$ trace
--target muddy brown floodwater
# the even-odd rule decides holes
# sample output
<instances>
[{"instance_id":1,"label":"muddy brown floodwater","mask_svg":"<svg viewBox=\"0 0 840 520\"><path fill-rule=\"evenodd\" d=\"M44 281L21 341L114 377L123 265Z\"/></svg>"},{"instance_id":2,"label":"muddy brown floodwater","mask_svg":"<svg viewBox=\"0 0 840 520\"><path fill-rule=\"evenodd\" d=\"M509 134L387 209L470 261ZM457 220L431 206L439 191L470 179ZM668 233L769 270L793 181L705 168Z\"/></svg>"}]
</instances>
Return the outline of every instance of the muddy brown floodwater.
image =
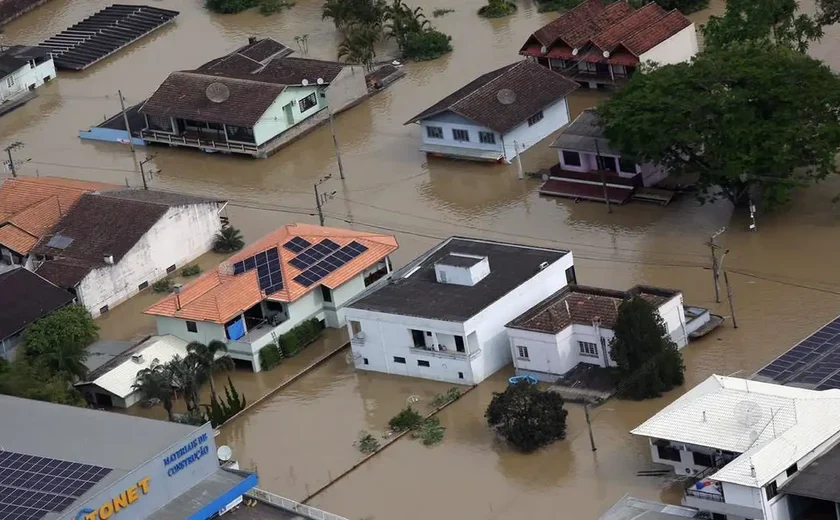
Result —
<instances>
[{"instance_id":1,"label":"muddy brown floodwater","mask_svg":"<svg viewBox=\"0 0 840 520\"><path fill-rule=\"evenodd\" d=\"M474 14L483 1L415 0L429 14L435 7L454 7L456 12L431 21L453 37L454 53L434 62L407 64L407 77L382 93L339 116L336 124L348 180L331 179L326 186L337 194L326 206L327 224L396 232L401 245L393 260L402 265L447 235L462 234L573 249L580 282L622 289L640 282L683 289L686 302L729 315L725 304L714 304L706 241L711 233L726 225L722 241L726 248L739 327L725 326L684 350L687 385L657 400L642 402L610 401L592 414L598 451L590 451L581 409L570 406L568 439L530 457L512 453L496 441L484 425L483 412L493 391L502 389L509 371L502 371L440 414L447 431L443 444L431 449L404 438L316 497L312 503L351 518L417 520L431 517L477 519L512 517L594 518L628 491L643 498L676 500L677 487L667 479L635 476L649 461L645 445L626 432L709 374L750 373L840 311L838 208L830 200L840 189L837 178L797 193L792 207L773 215L759 215L758 232L747 231L747 218L724 203L701 206L687 197L664 208L631 203L608 214L602 205L539 197L537 180L517 181L515 167L426 159L418 150L418 131L402 122L479 74L517 59L516 50L527 35L554 16L537 13L530 0L522 0L514 17L485 21ZM20 168L22 175L52 175L140 185L129 150L119 145L79 141L77 132L118 111L117 89L132 102L144 100L171 70L192 68L244 43L249 35L268 35L293 45L294 37L307 34L310 57L333 59L338 38L332 24L320 20L320 0L299 0L292 10L266 18L254 12L231 16L209 15L198 0L163 0L155 4L182 11L177 22L82 73L63 73L39 92L39 98L0 120L0 141L24 141L17 159L31 159ZM341 353L226 426L219 440L229 443L244 466L258 469L263 488L300 499L360 459L352 444L361 429L380 435L388 419L412 396L421 396L420 406L445 385L419 380L355 372ZM151 187L226 197L232 222L251 240L278 226L295 221L313 222L312 183L337 170L329 130L323 127L267 160L251 160L176 149L150 148L158 173ZM37 43L108 4L110 0L54 0L5 26L4 43ZM233 373L233 380L254 400L329 348L330 337L269 374ZM145 295L116 309L102 322L103 336L124 339L153 330L151 321L138 314L155 296ZM833 26L810 53L840 70L840 32ZM526 152L523 163L530 172L557 161L545 143ZM603 95L580 90L570 98L573 115L603 99ZM716 0L711 9L692 16L699 23L724 6Z\"/></svg>"}]
</instances>

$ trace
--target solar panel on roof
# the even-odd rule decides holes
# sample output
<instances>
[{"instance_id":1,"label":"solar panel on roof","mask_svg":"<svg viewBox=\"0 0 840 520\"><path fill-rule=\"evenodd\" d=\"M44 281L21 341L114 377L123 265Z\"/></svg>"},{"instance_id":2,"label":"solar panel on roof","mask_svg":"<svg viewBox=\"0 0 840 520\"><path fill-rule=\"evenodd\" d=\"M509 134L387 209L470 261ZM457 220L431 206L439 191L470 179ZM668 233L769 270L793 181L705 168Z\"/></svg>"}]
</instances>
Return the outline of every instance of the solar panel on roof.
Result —
<instances>
[{"instance_id":1,"label":"solar panel on roof","mask_svg":"<svg viewBox=\"0 0 840 520\"><path fill-rule=\"evenodd\" d=\"M245 272L244 263L242 262L238 262L233 264L233 271L234 275L239 274Z\"/></svg>"},{"instance_id":2,"label":"solar panel on roof","mask_svg":"<svg viewBox=\"0 0 840 520\"><path fill-rule=\"evenodd\" d=\"M112 469L96 466L35 456L9 451L0 451L0 520L37 520L52 512L61 512L108 474Z\"/></svg>"},{"instance_id":3,"label":"solar panel on roof","mask_svg":"<svg viewBox=\"0 0 840 520\"><path fill-rule=\"evenodd\" d=\"M305 249L311 246L311 243L304 239L300 237L295 237L285 243L283 247L295 253L299 253Z\"/></svg>"},{"instance_id":4,"label":"solar panel on roof","mask_svg":"<svg viewBox=\"0 0 840 520\"><path fill-rule=\"evenodd\" d=\"M840 316L799 343L757 372L758 376L766 377L780 384L797 383L813 385L819 390L836 388L840 389Z\"/></svg>"},{"instance_id":5,"label":"solar panel on roof","mask_svg":"<svg viewBox=\"0 0 840 520\"><path fill-rule=\"evenodd\" d=\"M321 260L321 259L339 249L341 247L336 243L329 239L324 239L298 255L288 263L300 269L305 269Z\"/></svg>"},{"instance_id":6,"label":"solar panel on roof","mask_svg":"<svg viewBox=\"0 0 840 520\"><path fill-rule=\"evenodd\" d=\"M47 246L48 247L59 249L64 249L68 247L72 243L74 239L70 237L64 236L60 234L56 234L48 241Z\"/></svg>"}]
</instances>

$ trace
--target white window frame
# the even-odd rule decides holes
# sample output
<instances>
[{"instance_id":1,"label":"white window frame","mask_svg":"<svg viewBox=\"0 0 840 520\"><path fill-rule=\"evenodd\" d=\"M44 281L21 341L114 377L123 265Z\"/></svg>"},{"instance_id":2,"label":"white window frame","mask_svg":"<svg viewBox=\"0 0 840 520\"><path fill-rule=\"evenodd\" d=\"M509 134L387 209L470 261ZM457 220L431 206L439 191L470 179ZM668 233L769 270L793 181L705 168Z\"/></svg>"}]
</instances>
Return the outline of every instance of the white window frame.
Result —
<instances>
[{"instance_id":1,"label":"white window frame","mask_svg":"<svg viewBox=\"0 0 840 520\"><path fill-rule=\"evenodd\" d=\"M491 132L479 131L479 142L483 144L496 144L495 133Z\"/></svg>"},{"instance_id":2,"label":"white window frame","mask_svg":"<svg viewBox=\"0 0 840 520\"><path fill-rule=\"evenodd\" d=\"M7 87L13 87L15 83L13 74L12 74L7 77Z\"/></svg>"},{"instance_id":3,"label":"white window frame","mask_svg":"<svg viewBox=\"0 0 840 520\"><path fill-rule=\"evenodd\" d=\"M579 354L583 356L599 358L599 352L598 345L595 343L582 341L578 341L579 347Z\"/></svg>"},{"instance_id":4,"label":"white window frame","mask_svg":"<svg viewBox=\"0 0 840 520\"><path fill-rule=\"evenodd\" d=\"M543 110L541 110L529 117L527 121L528 125L529 126L533 126L538 123L544 119L544 114Z\"/></svg>"},{"instance_id":5,"label":"white window frame","mask_svg":"<svg viewBox=\"0 0 840 520\"><path fill-rule=\"evenodd\" d=\"M426 134L428 138L433 139L443 139L444 137L443 132L443 128L438 126L426 126ZM432 133L438 134L433 136Z\"/></svg>"},{"instance_id":6,"label":"white window frame","mask_svg":"<svg viewBox=\"0 0 840 520\"><path fill-rule=\"evenodd\" d=\"M469 131L465 129L453 128L452 133L453 140L460 142L470 142ZM463 133L464 139L460 139L457 137L458 133Z\"/></svg>"},{"instance_id":7,"label":"white window frame","mask_svg":"<svg viewBox=\"0 0 840 520\"><path fill-rule=\"evenodd\" d=\"M517 355L518 359L529 360L530 360L528 348L527 346L517 345Z\"/></svg>"}]
</instances>

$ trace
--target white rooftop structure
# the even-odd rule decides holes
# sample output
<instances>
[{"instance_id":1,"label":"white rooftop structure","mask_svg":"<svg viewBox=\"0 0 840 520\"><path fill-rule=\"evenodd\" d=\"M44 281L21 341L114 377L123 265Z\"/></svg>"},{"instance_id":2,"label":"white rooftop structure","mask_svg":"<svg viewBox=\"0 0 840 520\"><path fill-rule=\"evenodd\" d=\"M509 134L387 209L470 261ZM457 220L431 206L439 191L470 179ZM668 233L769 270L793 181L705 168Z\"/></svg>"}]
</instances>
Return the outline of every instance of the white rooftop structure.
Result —
<instances>
[{"instance_id":1,"label":"white rooftop structure","mask_svg":"<svg viewBox=\"0 0 840 520\"><path fill-rule=\"evenodd\" d=\"M714 375L692 389L631 432L636 435L713 448L741 454L709 478L714 480L752 487L761 487L774 479L787 468L840 432L840 390L818 391Z\"/></svg>"}]
</instances>

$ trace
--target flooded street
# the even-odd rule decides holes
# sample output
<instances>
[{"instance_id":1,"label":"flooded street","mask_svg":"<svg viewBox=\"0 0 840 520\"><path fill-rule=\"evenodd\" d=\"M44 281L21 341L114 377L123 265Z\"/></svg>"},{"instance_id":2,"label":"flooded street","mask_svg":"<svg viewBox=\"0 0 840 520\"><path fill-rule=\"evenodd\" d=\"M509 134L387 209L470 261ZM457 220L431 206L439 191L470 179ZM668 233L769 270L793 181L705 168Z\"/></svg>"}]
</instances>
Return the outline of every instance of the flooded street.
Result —
<instances>
[{"instance_id":1,"label":"flooded street","mask_svg":"<svg viewBox=\"0 0 840 520\"><path fill-rule=\"evenodd\" d=\"M686 387L655 400L640 403L612 400L592 413L598 452L591 452L581 408L570 406L568 439L532 456L517 455L498 443L485 426L483 414L493 391L502 390L509 372L501 371L439 415L447 435L441 446L427 448L409 438L401 439L312 501L315 505L350 518L417 520L431 517L477 519L518 517L595 518L627 492L642 498L676 500L676 486L667 479L635 476L650 463L646 445L630 438L627 432L709 374L751 373L840 312L840 277L838 273L840 208L830 200L840 192L840 180L834 179L797 193L791 206L773 215L758 214L758 232L748 232L748 218L725 203L701 206L687 196L665 207L632 203L608 213L603 205L540 197L538 180L517 180L516 167L427 159L418 150L418 129L403 122L476 76L517 59L517 50L528 35L556 15L537 13L530 0L522 0L514 17L488 21L475 15L483 0L447 4L436 0L419 0L434 25L453 36L454 52L438 61L406 65L407 77L335 119L347 181L329 180L325 191L337 191L325 208L328 225L396 233L401 248L391 257L399 267L447 236L459 234L572 249L580 283L622 289L641 283L682 289L685 301L729 316L727 304L715 304L706 242L712 233L726 225L723 237L739 328L734 330L729 319L719 331L685 349ZM249 35L270 36L294 46L294 36L308 35L309 56L333 60L338 38L331 22L321 20L321 0L299 0L291 10L266 18L253 11L231 16L210 15L197 0L161 0L153 5L182 11L175 23L81 73L64 72L38 92L39 98L0 119L0 142L25 142L18 154L21 175L49 175L140 186L130 151L122 145L81 141L76 133L119 111L118 88L131 103L141 102L173 70L190 69L246 43ZM352 443L363 428L377 435L412 394L427 399L449 386L426 381L354 372L342 352L225 427L217 442L230 444L243 467L259 469L261 488L300 500L361 458ZM140 148L137 154L157 153L151 187L230 199L227 214L250 242L278 226L297 221L315 223L312 183L337 170L329 129L324 126L264 161L159 147ZM3 44L40 42L110 3L104 0L54 0L5 26ZM235 372L236 387L253 402L323 353L344 331L328 331L327 337L271 373ZM154 331L154 321L139 314L158 297L146 292L99 320L103 337L123 340ZM833 26L810 53L840 70L840 30ZM547 141L523 155L526 172L557 163ZM569 99L573 115L605 98L603 94L579 91ZM699 23L724 6L716 0L712 9L692 16ZM457 12L431 19L432 9L453 6ZM200 263L210 269L220 259L208 254Z\"/></svg>"}]
</instances>

